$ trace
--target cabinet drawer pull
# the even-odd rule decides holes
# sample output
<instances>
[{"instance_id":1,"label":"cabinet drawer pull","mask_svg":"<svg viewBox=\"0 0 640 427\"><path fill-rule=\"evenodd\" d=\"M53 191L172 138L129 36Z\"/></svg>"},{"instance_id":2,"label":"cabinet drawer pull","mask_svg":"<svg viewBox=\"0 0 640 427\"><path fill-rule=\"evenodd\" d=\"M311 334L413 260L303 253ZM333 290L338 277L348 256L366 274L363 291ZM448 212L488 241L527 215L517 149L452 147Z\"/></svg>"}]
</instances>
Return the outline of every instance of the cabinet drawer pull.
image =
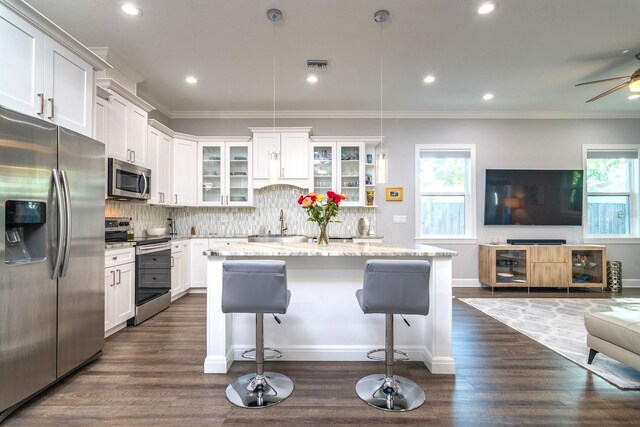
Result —
<instances>
[{"instance_id":1,"label":"cabinet drawer pull","mask_svg":"<svg viewBox=\"0 0 640 427\"><path fill-rule=\"evenodd\" d=\"M112 260L116 260L119 258L117 256L113 256L112 259Z\"/></svg>"},{"instance_id":2,"label":"cabinet drawer pull","mask_svg":"<svg viewBox=\"0 0 640 427\"><path fill-rule=\"evenodd\" d=\"M37 95L40 99L40 108L38 113L37 114L41 116L44 115L44 94L42 93L38 93Z\"/></svg>"},{"instance_id":3,"label":"cabinet drawer pull","mask_svg":"<svg viewBox=\"0 0 640 427\"><path fill-rule=\"evenodd\" d=\"M135 150L132 150L132 160L133 158L132 162L135 163L136 161L136 154Z\"/></svg>"},{"instance_id":4,"label":"cabinet drawer pull","mask_svg":"<svg viewBox=\"0 0 640 427\"><path fill-rule=\"evenodd\" d=\"M174 267L174 258L175 257L171 256L171 265L169 266Z\"/></svg>"},{"instance_id":5,"label":"cabinet drawer pull","mask_svg":"<svg viewBox=\"0 0 640 427\"><path fill-rule=\"evenodd\" d=\"M177 206L178 202L178 198L176 193L175 195L175 203Z\"/></svg>"},{"instance_id":6,"label":"cabinet drawer pull","mask_svg":"<svg viewBox=\"0 0 640 427\"><path fill-rule=\"evenodd\" d=\"M55 117L55 113L54 108L55 110L54 98L48 98L49 103L50 101L51 107L51 112L49 116L48 117L49 119L53 119Z\"/></svg>"}]
</instances>

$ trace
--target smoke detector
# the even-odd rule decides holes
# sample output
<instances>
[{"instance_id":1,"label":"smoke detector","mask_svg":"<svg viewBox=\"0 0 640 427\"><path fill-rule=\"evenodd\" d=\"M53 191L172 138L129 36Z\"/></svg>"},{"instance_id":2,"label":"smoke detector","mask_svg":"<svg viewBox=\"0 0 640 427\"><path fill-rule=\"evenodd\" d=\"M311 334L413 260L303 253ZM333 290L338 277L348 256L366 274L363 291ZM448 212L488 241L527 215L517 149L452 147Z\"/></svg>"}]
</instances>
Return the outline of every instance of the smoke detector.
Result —
<instances>
[{"instance_id":1,"label":"smoke detector","mask_svg":"<svg viewBox=\"0 0 640 427\"><path fill-rule=\"evenodd\" d=\"M326 60L307 60L307 71L312 72L324 72L328 71L328 61Z\"/></svg>"}]
</instances>

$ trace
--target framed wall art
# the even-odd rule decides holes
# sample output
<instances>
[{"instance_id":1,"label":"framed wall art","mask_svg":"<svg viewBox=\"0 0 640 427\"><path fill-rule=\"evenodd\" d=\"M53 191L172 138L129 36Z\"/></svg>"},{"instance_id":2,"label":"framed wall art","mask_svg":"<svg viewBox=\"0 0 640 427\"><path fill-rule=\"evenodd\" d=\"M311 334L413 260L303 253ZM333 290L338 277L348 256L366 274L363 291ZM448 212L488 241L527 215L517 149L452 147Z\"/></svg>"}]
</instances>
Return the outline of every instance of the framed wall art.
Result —
<instances>
[{"instance_id":1,"label":"framed wall art","mask_svg":"<svg viewBox=\"0 0 640 427\"><path fill-rule=\"evenodd\" d=\"M386 200L389 201L402 201L403 199L403 187L387 187L386 190Z\"/></svg>"}]
</instances>

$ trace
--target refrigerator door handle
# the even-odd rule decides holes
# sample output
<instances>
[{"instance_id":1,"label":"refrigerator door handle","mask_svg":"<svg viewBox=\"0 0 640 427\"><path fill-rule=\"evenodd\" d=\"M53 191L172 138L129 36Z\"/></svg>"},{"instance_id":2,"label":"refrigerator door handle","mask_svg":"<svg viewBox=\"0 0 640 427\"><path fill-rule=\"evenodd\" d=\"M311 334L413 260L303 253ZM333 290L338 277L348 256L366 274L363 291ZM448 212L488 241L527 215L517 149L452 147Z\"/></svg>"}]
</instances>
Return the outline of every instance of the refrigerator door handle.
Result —
<instances>
[{"instance_id":1,"label":"refrigerator door handle","mask_svg":"<svg viewBox=\"0 0 640 427\"><path fill-rule=\"evenodd\" d=\"M70 251L71 247L72 216L69 185L66 171L62 170L60 172L63 189L65 210L65 232L64 255L60 277L64 277L68 268Z\"/></svg>"},{"instance_id":2,"label":"refrigerator door handle","mask_svg":"<svg viewBox=\"0 0 640 427\"><path fill-rule=\"evenodd\" d=\"M54 185L58 216L59 227L57 239L57 252L52 273L52 279L57 279L60 275L60 270L63 258L64 244L64 240L66 232L64 213L64 207L61 193L62 193L59 175L57 169L52 169L52 177Z\"/></svg>"}]
</instances>

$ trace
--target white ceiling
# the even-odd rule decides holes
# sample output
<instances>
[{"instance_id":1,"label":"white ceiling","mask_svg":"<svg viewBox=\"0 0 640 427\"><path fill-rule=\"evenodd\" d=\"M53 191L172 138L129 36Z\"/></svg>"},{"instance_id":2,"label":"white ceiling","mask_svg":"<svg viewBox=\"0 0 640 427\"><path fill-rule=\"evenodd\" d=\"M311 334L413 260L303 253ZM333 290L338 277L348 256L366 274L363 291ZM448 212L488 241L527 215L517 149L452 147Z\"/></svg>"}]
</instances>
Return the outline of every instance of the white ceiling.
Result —
<instances>
[{"instance_id":1,"label":"white ceiling","mask_svg":"<svg viewBox=\"0 0 640 427\"><path fill-rule=\"evenodd\" d=\"M119 0L27 0L30 4L88 47L108 47L126 60L144 79L138 86L139 94L173 117L222 115L240 111L269 113L273 108L273 25L266 17L267 8L281 8L284 18L275 25L276 101L277 112L298 111L308 114L330 111L339 114L374 115L380 108L380 24L374 23L373 12L384 7L390 11L390 20L382 25L383 81L383 110L389 115L422 117L437 116L596 116L640 117L640 100L628 101L628 88L589 104L584 101L620 83L612 82L574 88L577 82L632 74L640 65L634 54L640 52L640 0L496 0L497 10L482 17L475 12L481 0L268 0L131 0L144 10L142 17L134 18L121 14ZM328 59L329 69L314 86L307 83L306 59ZM183 79L190 73L200 78L197 86L188 86ZM422 78L432 72L438 81L426 86ZM491 103L481 100L484 92L496 94Z\"/></svg>"}]
</instances>

